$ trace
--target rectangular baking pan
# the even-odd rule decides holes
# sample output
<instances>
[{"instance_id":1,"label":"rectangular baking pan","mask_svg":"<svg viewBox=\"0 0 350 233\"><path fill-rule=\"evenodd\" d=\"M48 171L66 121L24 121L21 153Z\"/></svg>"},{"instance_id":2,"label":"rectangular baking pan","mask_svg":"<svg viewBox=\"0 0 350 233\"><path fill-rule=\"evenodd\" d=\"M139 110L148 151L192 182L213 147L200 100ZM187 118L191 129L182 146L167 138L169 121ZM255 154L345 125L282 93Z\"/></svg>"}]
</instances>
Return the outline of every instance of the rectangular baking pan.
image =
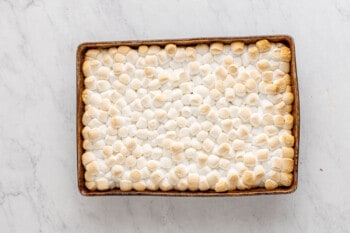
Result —
<instances>
[{"instance_id":1,"label":"rectangular baking pan","mask_svg":"<svg viewBox=\"0 0 350 233\"><path fill-rule=\"evenodd\" d=\"M273 35L271 36L228 37L210 38L171 39L167 40L147 40L100 42L93 42L83 43L78 46L76 56L76 75L77 101L76 124L77 148L77 168L78 188L81 194L87 196L125 195L140 195L163 196L187 196L191 197L202 196L238 196L259 195L286 194L294 192L297 188L298 176L299 130L300 132L300 113L298 84L296 64L295 45L292 37L287 35ZM84 113L84 104L81 97L84 89L84 76L82 70L82 66L86 51L90 49L104 49L124 45L136 48L141 45L153 45L164 46L171 43L181 46L191 46L199 44L208 44L216 42L227 44L237 41L243 42L246 44L254 43L262 39L266 39L272 42L281 42L290 48L291 52L290 74L292 82L292 89L294 96L294 100L292 114L294 118L294 125L292 131L295 138L294 153L294 162L293 181L291 186L287 187L279 187L273 190L267 190L263 188L258 188L246 190L236 190L223 193L219 193L212 191L197 191L193 192L189 191L182 192L174 190L165 192L163 191L150 191L146 190L141 192L132 190L127 192L116 189L104 191L91 191L86 188L84 177L85 169L82 163L82 155L84 152L83 145L83 138L81 132L83 128L82 117Z\"/></svg>"}]
</instances>

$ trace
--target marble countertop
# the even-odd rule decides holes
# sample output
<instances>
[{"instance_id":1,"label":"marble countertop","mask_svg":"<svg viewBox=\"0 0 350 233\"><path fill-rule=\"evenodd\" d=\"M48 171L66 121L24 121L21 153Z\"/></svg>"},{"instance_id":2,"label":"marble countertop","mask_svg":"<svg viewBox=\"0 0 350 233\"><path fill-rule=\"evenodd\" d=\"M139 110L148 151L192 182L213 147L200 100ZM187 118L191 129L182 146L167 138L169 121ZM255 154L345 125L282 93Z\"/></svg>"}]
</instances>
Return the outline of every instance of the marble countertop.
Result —
<instances>
[{"instance_id":1,"label":"marble countertop","mask_svg":"<svg viewBox=\"0 0 350 233\"><path fill-rule=\"evenodd\" d=\"M304 1L228 1L191 1L187 0L169 1L88 1L0 0L0 7L0 100L1 104L0 119L0 233L29 232L211 232L237 231L248 232L350 232L350 181L349 177L350 159L350 58L349 53L350 29L350 2L346 0ZM130 197L83 197L78 192L76 174L76 142L75 123L76 105L75 54L78 44L88 41L101 41L147 39L261 35L290 33L295 39L301 103L301 135L298 191L290 195L219 198Z\"/></svg>"}]
</instances>

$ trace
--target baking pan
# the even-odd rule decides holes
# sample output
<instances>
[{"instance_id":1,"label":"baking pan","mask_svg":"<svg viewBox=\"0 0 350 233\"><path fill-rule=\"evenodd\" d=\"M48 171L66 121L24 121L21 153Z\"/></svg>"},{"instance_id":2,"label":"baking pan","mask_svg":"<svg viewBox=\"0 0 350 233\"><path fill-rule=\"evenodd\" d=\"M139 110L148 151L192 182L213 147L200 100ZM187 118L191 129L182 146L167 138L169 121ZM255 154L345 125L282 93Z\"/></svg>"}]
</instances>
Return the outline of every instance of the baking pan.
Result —
<instances>
[{"instance_id":1,"label":"baking pan","mask_svg":"<svg viewBox=\"0 0 350 233\"><path fill-rule=\"evenodd\" d=\"M295 191L297 187L298 175L298 162L299 142L300 120L300 113L298 85L295 48L293 38L287 35L274 35L272 36L229 37L208 38L173 39L161 40L146 40L124 41L102 42L93 42L83 43L78 46L76 56L76 75L77 101L76 124L77 148L77 168L78 188L81 194L87 196L125 195L142 195L165 196L186 196L190 197L207 196L238 196L259 195L282 194L290 193ZM294 118L294 124L292 133L295 138L294 151L294 163L293 180L291 186L287 187L279 187L272 190L268 190L264 188L257 188L245 190L237 190L220 193L213 191L186 191L182 192L174 190L168 191L151 191L147 190L143 191L122 191L119 189L115 189L104 191L94 191L88 190L85 186L85 182L84 177L85 169L82 163L82 154L85 152L83 148L83 138L81 132L83 128L82 117L84 113L84 104L81 97L84 89L84 76L82 70L82 66L86 51L90 49L104 49L112 47L117 47L122 45L129 46L133 48L137 48L141 45L157 45L162 47L170 43L176 44L178 46L191 46L199 44L210 44L216 42L227 44L238 41L248 44L254 43L262 39L266 39L275 43L279 42L284 44L289 47L291 52L290 73L292 84L292 90L294 97L293 109L291 113Z\"/></svg>"}]
</instances>

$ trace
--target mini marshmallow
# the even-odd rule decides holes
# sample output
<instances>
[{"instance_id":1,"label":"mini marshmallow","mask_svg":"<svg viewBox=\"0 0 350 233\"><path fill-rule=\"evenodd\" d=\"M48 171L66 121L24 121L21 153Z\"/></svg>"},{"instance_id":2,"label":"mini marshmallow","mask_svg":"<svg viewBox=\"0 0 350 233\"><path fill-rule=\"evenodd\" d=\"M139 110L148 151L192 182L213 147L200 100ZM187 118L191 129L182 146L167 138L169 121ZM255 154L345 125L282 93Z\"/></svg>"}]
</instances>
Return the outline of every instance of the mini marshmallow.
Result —
<instances>
[{"instance_id":1,"label":"mini marshmallow","mask_svg":"<svg viewBox=\"0 0 350 233\"><path fill-rule=\"evenodd\" d=\"M237 151L239 150L243 150L245 146L244 143L244 141L239 139L237 139L233 141L233 149Z\"/></svg>"},{"instance_id":2,"label":"mini marshmallow","mask_svg":"<svg viewBox=\"0 0 350 233\"><path fill-rule=\"evenodd\" d=\"M187 178L188 185L188 189L191 191L195 191L198 190L199 186L199 183L200 179L199 175L194 173L190 173Z\"/></svg>"},{"instance_id":3,"label":"mini marshmallow","mask_svg":"<svg viewBox=\"0 0 350 233\"><path fill-rule=\"evenodd\" d=\"M258 165L256 166L255 166L254 170L254 174L256 178L256 179L261 180L265 177L265 170L263 166L262 165Z\"/></svg>"},{"instance_id":4,"label":"mini marshmallow","mask_svg":"<svg viewBox=\"0 0 350 233\"><path fill-rule=\"evenodd\" d=\"M152 78L156 75L155 74L156 71L154 67L146 67L144 70L144 75L148 78Z\"/></svg>"},{"instance_id":5,"label":"mini marshmallow","mask_svg":"<svg viewBox=\"0 0 350 233\"><path fill-rule=\"evenodd\" d=\"M104 146L102 151L103 151L104 156L106 157L110 157L112 155L113 151L112 146Z\"/></svg>"},{"instance_id":6,"label":"mini marshmallow","mask_svg":"<svg viewBox=\"0 0 350 233\"><path fill-rule=\"evenodd\" d=\"M218 113L217 115L216 111L210 110L210 111L207 115L207 119L213 122L216 122L218 119Z\"/></svg>"},{"instance_id":7,"label":"mini marshmallow","mask_svg":"<svg viewBox=\"0 0 350 233\"><path fill-rule=\"evenodd\" d=\"M202 115L206 115L210 112L211 108L210 105L206 104L201 104L203 105L200 105L199 109L199 113Z\"/></svg>"},{"instance_id":8,"label":"mini marshmallow","mask_svg":"<svg viewBox=\"0 0 350 233\"><path fill-rule=\"evenodd\" d=\"M230 168L231 164L231 162L229 160L225 159L220 159L219 162L219 168L223 170L228 170Z\"/></svg>"},{"instance_id":9,"label":"mini marshmallow","mask_svg":"<svg viewBox=\"0 0 350 233\"><path fill-rule=\"evenodd\" d=\"M108 190L109 188L109 184L107 179L105 178L99 178L97 179L96 180L96 184L97 190L104 191L104 190Z\"/></svg>"},{"instance_id":10,"label":"mini marshmallow","mask_svg":"<svg viewBox=\"0 0 350 233\"><path fill-rule=\"evenodd\" d=\"M147 162L147 166L148 170L153 171L155 171L159 166L159 162L155 160L150 160Z\"/></svg>"},{"instance_id":11,"label":"mini marshmallow","mask_svg":"<svg viewBox=\"0 0 350 233\"><path fill-rule=\"evenodd\" d=\"M279 69L284 72L287 73L291 72L290 71L290 63L288 62L289 63L285 62L280 62Z\"/></svg>"},{"instance_id":12,"label":"mini marshmallow","mask_svg":"<svg viewBox=\"0 0 350 233\"><path fill-rule=\"evenodd\" d=\"M249 186L254 185L256 177L255 176L254 172L249 170L248 170L244 172L242 176L242 181L244 184Z\"/></svg>"},{"instance_id":13,"label":"mini marshmallow","mask_svg":"<svg viewBox=\"0 0 350 233\"><path fill-rule=\"evenodd\" d=\"M275 81L274 82L275 86L276 84L276 91L279 93L285 92L285 91L287 87L287 85L284 79L279 79Z\"/></svg>"},{"instance_id":14,"label":"mini marshmallow","mask_svg":"<svg viewBox=\"0 0 350 233\"><path fill-rule=\"evenodd\" d=\"M165 178L160 182L159 187L162 191L169 191L174 188L173 187L172 185L167 178Z\"/></svg>"},{"instance_id":15,"label":"mini marshmallow","mask_svg":"<svg viewBox=\"0 0 350 233\"><path fill-rule=\"evenodd\" d=\"M261 118L259 114L257 113L253 113L250 117L250 122L253 126L257 127L260 126L261 122Z\"/></svg>"},{"instance_id":16,"label":"mini marshmallow","mask_svg":"<svg viewBox=\"0 0 350 233\"><path fill-rule=\"evenodd\" d=\"M213 100L217 101L221 96L221 92L220 91L216 89L212 89L210 92L210 96Z\"/></svg>"},{"instance_id":17,"label":"mini marshmallow","mask_svg":"<svg viewBox=\"0 0 350 233\"><path fill-rule=\"evenodd\" d=\"M201 130L201 126L200 124L196 122L197 123L192 124L189 128L190 128L191 135L193 136L197 135L200 131Z\"/></svg>"},{"instance_id":18,"label":"mini marshmallow","mask_svg":"<svg viewBox=\"0 0 350 233\"><path fill-rule=\"evenodd\" d=\"M216 184L219 180L220 176L218 172L219 171L214 170L212 171L206 176L208 184L212 187L215 187Z\"/></svg>"},{"instance_id":19,"label":"mini marshmallow","mask_svg":"<svg viewBox=\"0 0 350 233\"><path fill-rule=\"evenodd\" d=\"M277 149L280 145L280 141L278 137L279 136L273 136L275 137L271 137L269 140L268 145L269 143L269 147L272 151L273 150Z\"/></svg>"},{"instance_id":20,"label":"mini marshmallow","mask_svg":"<svg viewBox=\"0 0 350 233\"><path fill-rule=\"evenodd\" d=\"M293 180L293 174L284 172L281 172L280 177L280 183L282 186L286 186L287 187L291 185Z\"/></svg>"},{"instance_id":21,"label":"mini marshmallow","mask_svg":"<svg viewBox=\"0 0 350 233\"><path fill-rule=\"evenodd\" d=\"M174 142L173 144L172 142L171 148L171 152L175 154L177 154L183 151L184 149L184 144L181 142Z\"/></svg>"},{"instance_id":22,"label":"mini marshmallow","mask_svg":"<svg viewBox=\"0 0 350 233\"><path fill-rule=\"evenodd\" d=\"M226 92L225 91L225 88L224 81L220 80L216 80L215 85L215 89L221 92L222 93Z\"/></svg>"},{"instance_id":23,"label":"mini marshmallow","mask_svg":"<svg viewBox=\"0 0 350 233\"><path fill-rule=\"evenodd\" d=\"M200 176L199 186L199 190L202 191L207 191L210 187L209 183L208 182L207 178L202 176L201 178Z\"/></svg>"},{"instance_id":24,"label":"mini marshmallow","mask_svg":"<svg viewBox=\"0 0 350 233\"><path fill-rule=\"evenodd\" d=\"M126 85L129 84L130 80L130 76L129 75L124 73L125 74L121 74L118 79L119 79L119 80L121 83Z\"/></svg>"},{"instance_id":25,"label":"mini marshmallow","mask_svg":"<svg viewBox=\"0 0 350 233\"><path fill-rule=\"evenodd\" d=\"M182 92L182 93L187 94L188 94L192 93L193 87L194 86L192 82L184 82L186 83L182 83L180 84L180 88Z\"/></svg>"},{"instance_id":26,"label":"mini marshmallow","mask_svg":"<svg viewBox=\"0 0 350 233\"><path fill-rule=\"evenodd\" d=\"M294 166L294 160L290 158L282 158L281 161L281 171L284 172L293 172Z\"/></svg>"},{"instance_id":27,"label":"mini marshmallow","mask_svg":"<svg viewBox=\"0 0 350 233\"><path fill-rule=\"evenodd\" d=\"M165 50L168 56L173 57L176 53L177 48L176 45L172 44L168 44L165 46Z\"/></svg>"},{"instance_id":28,"label":"mini marshmallow","mask_svg":"<svg viewBox=\"0 0 350 233\"><path fill-rule=\"evenodd\" d=\"M198 44L197 46L196 44L196 49L197 53L202 54L200 55L206 54L209 50L209 46L206 44Z\"/></svg>"},{"instance_id":29,"label":"mini marshmallow","mask_svg":"<svg viewBox=\"0 0 350 233\"><path fill-rule=\"evenodd\" d=\"M268 178L278 183L280 182L281 176L280 172L279 172L272 170L268 172L267 175Z\"/></svg>"},{"instance_id":30,"label":"mini marshmallow","mask_svg":"<svg viewBox=\"0 0 350 233\"><path fill-rule=\"evenodd\" d=\"M91 49L87 50L87 51L85 55L87 58L98 58L96 57L100 54L100 50L96 49Z\"/></svg>"},{"instance_id":31,"label":"mini marshmallow","mask_svg":"<svg viewBox=\"0 0 350 233\"><path fill-rule=\"evenodd\" d=\"M223 157L229 154L231 149L230 145L227 143L223 143L218 147L217 154L222 157Z\"/></svg>"},{"instance_id":32,"label":"mini marshmallow","mask_svg":"<svg viewBox=\"0 0 350 233\"><path fill-rule=\"evenodd\" d=\"M226 66L228 66L232 64L233 64L233 57L230 55L226 55L228 56L225 56L223 61Z\"/></svg>"},{"instance_id":33,"label":"mini marshmallow","mask_svg":"<svg viewBox=\"0 0 350 233\"><path fill-rule=\"evenodd\" d=\"M160 160L160 167L166 169L170 169L172 166L172 161L171 159L166 157L162 157Z\"/></svg>"},{"instance_id":34,"label":"mini marshmallow","mask_svg":"<svg viewBox=\"0 0 350 233\"><path fill-rule=\"evenodd\" d=\"M230 112L228 108L221 108L218 112L219 117L223 119L226 119L230 117Z\"/></svg>"},{"instance_id":35,"label":"mini marshmallow","mask_svg":"<svg viewBox=\"0 0 350 233\"><path fill-rule=\"evenodd\" d=\"M104 80L101 80L97 81L97 89L99 92L103 92L109 89L110 89L111 85L108 81Z\"/></svg>"},{"instance_id":36,"label":"mini marshmallow","mask_svg":"<svg viewBox=\"0 0 350 233\"><path fill-rule=\"evenodd\" d=\"M126 59L125 55L118 53L116 53L114 57L114 61L117 63L123 63L127 60Z\"/></svg>"},{"instance_id":37,"label":"mini marshmallow","mask_svg":"<svg viewBox=\"0 0 350 233\"><path fill-rule=\"evenodd\" d=\"M141 181L133 183L133 189L135 189L137 191L142 191L146 190L146 185L144 181Z\"/></svg>"},{"instance_id":38,"label":"mini marshmallow","mask_svg":"<svg viewBox=\"0 0 350 233\"><path fill-rule=\"evenodd\" d=\"M89 190L94 191L97 189L96 182L94 181L90 181L92 182L85 182L85 185Z\"/></svg>"},{"instance_id":39,"label":"mini marshmallow","mask_svg":"<svg viewBox=\"0 0 350 233\"><path fill-rule=\"evenodd\" d=\"M156 95L153 99L153 105L157 108L159 108L163 106L165 102L165 97L162 95Z\"/></svg>"},{"instance_id":40,"label":"mini marshmallow","mask_svg":"<svg viewBox=\"0 0 350 233\"><path fill-rule=\"evenodd\" d=\"M125 160L125 165L130 168L135 166L137 161L135 157L133 156L128 156Z\"/></svg>"},{"instance_id":41,"label":"mini marshmallow","mask_svg":"<svg viewBox=\"0 0 350 233\"><path fill-rule=\"evenodd\" d=\"M215 73L215 74L218 79L223 79L221 80L225 79L228 74L228 71L222 66L220 66L216 68Z\"/></svg>"},{"instance_id":42,"label":"mini marshmallow","mask_svg":"<svg viewBox=\"0 0 350 233\"><path fill-rule=\"evenodd\" d=\"M246 71L245 72L243 68L242 70L240 70L237 78L238 80L239 81L243 83L244 83L249 79L249 75Z\"/></svg>"},{"instance_id":43,"label":"mini marshmallow","mask_svg":"<svg viewBox=\"0 0 350 233\"><path fill-rule=\"evenodd\" d=\"M145 58L145 62L146 66L150 66L154 67L158 65L158 59L156 55L147 55Z\"/></svg>"},{"instance_id":44,"label":"mini marshmallow","mask_svg":"<svg viewBox=\"0 0 350 233\"><path fill-rule=\"evenodd\" d=\"M188 171L186 167L187 166L185 166L181 164L179 165L177 165L174 169L174 171L177 177L179 178L183 178L187 175Z\"/></svg>"},{"instance_id":45,"label":"mini marshmallow","mask_svg":"<svg viewBox=\"0 0 350 233\"><path fill-rule=\"evenodd\" d=\"M250 131L246 126L242 125L240 126L239 127L237 131L237 135L239 139L246 139L249 135Z\"/></svg>"},{"instance_id":46,"label":"mini marshmallow","mask_svg":"<svg viewBox=\"0 0 350 233\"><path fill-rule=\"evenodd\" d=\"M94 90L97 88L97 81L95 77L94 76L90 76L84 79L84 84L86 88L93 91Z\"/></svg>"},{"instance_id":47,"label":"mini marshmallow","mask_svg":"<svg viewBox=\"0 0 350 233\"><path fill-rule=\"evenodd\" d=\"M208 132L202 131L198 132L198 133L196 137L198 141L203 142L208 136Z\"/></svg>"},{"instance_id":48,"label":"mini marshmallow","mask_svg":"<svg viewBox=\"0 0 350 233\"><path fill-rule=\"evenodd\" d=\"M233 101L235 97L235 90L232 88L226 88L225 91L225 97L227 101Z\"/></svg>"},{"instance_id":49,"label":"mini marshmallow","mask_svg":"<svg viewBox=\"0 0 350 233\"><path fill-rule=\"evenodd\" d=\"M215 187L215 191L218 192L224 192L228 191L228 184L226 178L220 178L218 182L216 183Z\"/></svg>"},{"instance_id":50,"label":"mini marshmallow","mask_svg":"<svg viewBox=\"0 0 350 233\"><path fill-rule=\"evenodd\" d=\"M250 167L254 167L256 163L257 159L255 155L252 153L246 153L244 156L244 157L243 161L245 166Z\"/></svg>"},{"instance_id":51,"label":"mini marshmallow","mask_svg":"<svg viewBox=\"0 0 350 233\"><path fill-rule=\"evenodd\" d=\"M274 117L271 115L273 114L267 113L263 115L262 120L263 125L270 125L274 124Z\"/></svg>"},{"instance_id":52,"label":"mini marshmallow","mask_svg":"<svg viewBox=\"0 0 350 233\"><path fill-rule=\"evenodd\" d=\"M258 50L257 46L253 45L249 45L248 50L248 57L249 55L250 59L255 60L259 57L259 48Z\"/></svg>"},{"instance_id":53,"label":"mini marshmallow","mask_svg":"<svg viewBox=\"0 0 350 233\"><path fill-rule=\"evenodd\" d=\"M187 179L180 179L176 186L176 189L179 191L184 191L188 188L188 184Z\"/></svg>"},{"instance_id":54,"label":"mini marshmallow","mask_svg":"<svg viewBox=\"0 0 350 233\"><path fill-rule=\"evenodd\" d=\"M291 114L287 114L283 116L284 120L284 128L287 129L292 129L293 127L294 118L293 117Z\"/></svg>"},{"instance_id":55,"label":"mini marshmallow","mask_svg":"<svg viewBox=\"0 0 350 233\"><path fill-rule=\"evenodd\" d=\"M161 49L160 46L156 45L151 45L150 47L149 45L148 53L149 55L153 55L158 53Z\"/></svg>"},{"instance_id":56,"label":"mini marshmallow","mask_svg":"<svg viewBox=\"0 0 350 233\"><path fill-rule=\"evenodd\" d=\"M109 78L110 68L106 67L100 67L97 72L97 76L99 80L108 80Z\"/></svg>"},{"instance_id":57,"label":"mini marshmallow","mask_svg":"<svg viewBox=\"0 0 350 233\"><path fill-rule=\"evenodd\" d=\"M120 75L124 70L124 64L122 63L114 63L113 66L113 71L115 75Z\"/></svg>"},{"instance_id":58,"label":"mini marshmallow","mask_svg":"<svg viewBox=\"0 0 350 233\"><path fill-rule=\"evenodd\" d=\"M208 158L207 163L208 161L208 165L209 167L214 169L214 168L218 167L219 163L219 157L218 157L214 155L210 155Z\"/></svg>"},{"instance_id":59,"label":"mini marshmallow","mask_svg":"<svg viewBox=\"0 0 350 233\"><path fill-rule=\"evenodd\" d=\"M192 47L186 47L186 55L188 60L191 61L195 60L197 56L196 51L196 49Z\"/></svg>"},{"instance_id":60,"label":"mini marshmallow","mask_svg":"<svg viewBox=\"0 0 350 233\"><path fill-rule=\"evenodd\" d=\"M278 187L278 183L275 181L271 179L267 179L265 182L265 188L268 190L272 190Z\"/></svg>"},{"instance_id":61,"label":"mini marshmallow","mask_svg":"<svg viewBox=\"0 0 350 233\"><path fill-rule=\"evenodd\" d=\"M262 133L263 134L260 134L254 137L253 140L253 145L262 146L266 144L267 144L268 140L268 136L267 135Z\"/></svg>"},{"instance_id":62,"label":"mini marshmallow","mask_svg":"<svg viewBox=\"0 0 350 233\"><path fill-rule=\"evenodd\" d=\"M256 85L257 87L256 81L253 79L252 78L248 79L245 83L246 91L248 92L252 92L256 90Z\"/></svg>"},{"instance_id":63,"label":"mini marshmallow","mask_svg":"<svg viewBox=\"0 0 350 233\"><path fill-rule=\"evenodd\" d=\"M246 103L251 106L255 106L259 104L259 97L256 93L252 93L248 95L246 99Z\"/></svg>"},{"instance_id":64,"label":"mini marshmallow","mask_svg":"<svg viewBox=\"0 0 350 233\"><path fill-rule=\"evenodd\" d=\"M117 52L121 54L125 55L130 51L130 47L128 46L122 46L124 45L120 46L117 48Z\"/></svg>"},{"instance_id":65,"label":"mini marshmallow","mask_svg":"<svg viewBox=\"0 0 350 233\"><path fill-rule=\"evenodd\" d=\"M120 185L120 190L123 191L128 191L132 190L132 188L133 186L131 181L129 180L122 179L124 180L120 180L119 187Z\"/></svg>"},{"instance_id":66,"label":"mini marshmallow","mask_svg":"<svg viewBox=\"0 0 350 233\"><path fill-rule=\"evenodd\" d=\"M195 61L194 62L190 62L188 65L189 73L191 75L195 75L199 74L200 70L200 66L199 62Z\"/></svg>"},{"instance_id":67,"label":"mini marshmallow","mask_svg":"<svg viewBox=\"0 0 350 233\"><path fill-rule=\"evenodd\" d=\"M235 79L229 74L225 79L224 82L225 90L228 88L233 88L235 83Z\"/></svg>"},{"instance_id":68,"label":"mini marshmallow","mask_svg":"<svg viewBox=\"0 0 350 233\"><path fill-rule=\"evenodd\" d=\"M138 47L138 53L143 56L145 56L148 52L148 46L144 45L142 45Z\"/></svg>"},{"instance_id":69,"label":"mini marshmallow","mask_svg":"<svg viewBox=\"0 0 350 233\"><path fill-rule=\"evenodd\" d=\"M283 101L287 104L292 104L294 100L294 96L293 93L289 92L287 92L283 94Z\"/></svg>"},{"instance_id":70,"label":"mini marshmallow","mask_svg":"<svg viewBox=\"0 0 350 233\"><path fill-rule=\"evenodd\" d=\"M154 184L158 185L164 178L164 174L161 170L157 170L155 171L150 175L150 179Z\"/></svg>"},{"instance_id":71,"label":"mini marshmallow","mask_svg":"<svg viewBox=\"0 0 350 233\"><path fill-rule=\"evenodd\" d=\"M294 149L289 147L283 147L282 150L282 158L288 158L293 159L294 157Z\"/></svg>"},{"instance_id":72,"label":"mini marshmallow","mask_svg":"<svg viewBox=\"0 0 350 233\"><path fill-rule=\"evenodd\" d=\"M214 55L216 55L222 53L223 49L223 44L221 43L212 43L210 46L210 52Z\"/></svg>"},{"instance_id":73,"label":"mini marshmallow","mask_svg":"<svg viewBox=\"0 0 350 233\"><path fill-rule=\"evenodd\" d=\"M244 96L246 93L246 88L243 84L239 83L236 83L234 87L235 95L239 96L240 97Z\"/></svg>"},{"instance_id":74,"label":"mini marshmallow","mask_svg":"<svg viewBox=\"0 0 350 233\"><path fill-rule=\"evenodd\" d=\"M251 114L251 112L249 108L245 107L243 107L239 112L239 116L242 121L245 122L249 121Z\"/></svg>"},{"instance_id":75,"label":"mini marshmallow","mask_svg":"<svg viewBox=\"0 0 350 233\"><path fill-rule=\"evenodd\" d=\"M294 136L291 135L287 133L283 133L280 137L281 144L284 146L289 147L293 147L294 143L295 139L294 141Z\"/></svg>"},{"instance_id":76,"label":"mini marshmallow","mask_svg":"<svg viewBox=\"0 0 350 233\"><path fill-rule=\"evenodd\" d=\"M181 48L177 48L176 51L176 52L173 58L174 61L180 63L185 61L186 59L186 50L184 48L180 47Z\"/></svg>"},{"instance_id":77,"label":"mini marshmallow","mask_svg":"<svg viewBox=\"0 0 350 233\"><path fill-rule=\"evenodd\" d=\"M111 173L114 178L118 178L122 176L124 172L124 170L123 166L119 165L114 165L111 170Z\"/></svg>"},{"instance_id":78,"label":"mini marshmallow","mask_svg":"<svg viewBox=\"0 0 350 233\"><path fill-rule=\"evenodd\" d=\"M258 40L260 41L256 42L256 46L258 49L260 53L264 53L269 51L270 50L272 45L271 44L268 40L264 39L262 40Z\"/></svg>"},{"instance_id":79,"label":"mini marshmallow","mask_svg":"<svg viewBox=\"0 0 350 233\"><path fill-rule=\"evenodd\" d=\"M233 126L233 121L230 119L224 119L226 120L222 120L221 123L221 127L225 133L226 132L227 132L231 130ZM214 129L221 132L222 131L217 129L219 128ZM216 138L214 134L214 136L213 135L211 135ZM215 131L214 132L215 134Z\"/></svg>"},{"instance_id":80,"label":"mini marshmallow","mask_svg":"<svg viewBox=\"0 0 350 233\"><path fill-rule=\"evenodd\" d=\"M240 55L244 52L244 48L245 46L243 42L234 42L232 43L231 44L231 49L233 54Z\"/></svg>"},{"instance_id":81,"label":"mini marshmallow","mask_svg":"<svg viewBox=\"0 0 350 233\"><path fill-rule=\"evenodd\" d=\"M261 72L269 70L271 66L269 61L264 59L260 60L256 63L256 66Z\"/></svg>"},{"instance_id":82,"label":"mini marshmallow","mask_svg":"<svg viewBox=\"0 0 350 233\"><path fill-rule=\"evenodd\" d=\"M264 131L268 136L272 136L277 134L278 133L278 129L277 127L272 125L269 125L264 127Z\"/></svg>"},{"instance_id":83,"label":"mini marshmallow","mask_svg":"<svg viewBox=\"0 0 350 233\"><path fill-rule=\"evenodd\" d=\"M131 170L130 175L131 180L135 182L137 182L141 180L142 175L140 171L141 170L136 169L132 169L134 170Z\"/></svg>"},{"instance_id":84,"label":"mini marshmallow","mask_svg":"<svg viewBox=\"0 0 350 233\"><path fill-rule=\"evenodd\" d=\"M85 152L82 156L82 162L85 167L91 162L95 161L95 156L92 152L88 151L89 152Z\"/></svg>"},{"instance_id":85,"label":"mini marshmallow","mask_svg":"<svg viewBox=\"0 0 350 233\"><path fill-rule=\"evenodd\" d=\"M217 143L220 144L225 143L229 141L228 135L224 133L221 133L217 139Z\"/></svg>"},{"instance_id":86,"label":"mini marshmallow","mask_svg":"<svg viewBox=\"0 0 350 233\"><path fill-rule=\"evenodd\" d=\"M100 62L96 60L91 60L93 61L84 61L84 62L82 67L83 73L85 76L86 77L90 76L96 73L97 73L97 71L101 65L101 63Z\"/></svg>"},{"instance_id":87,"label":"mini marshmallow","mask_svg":"<svg viewBox=\"0 0 350 233\"><path fill-rule=\"evenodd\" d=\"M233 64L232 64L228 66L227 69L228 73L232 75L236 75L238 70L237 66Z\"/></svg>"}]
</instances>

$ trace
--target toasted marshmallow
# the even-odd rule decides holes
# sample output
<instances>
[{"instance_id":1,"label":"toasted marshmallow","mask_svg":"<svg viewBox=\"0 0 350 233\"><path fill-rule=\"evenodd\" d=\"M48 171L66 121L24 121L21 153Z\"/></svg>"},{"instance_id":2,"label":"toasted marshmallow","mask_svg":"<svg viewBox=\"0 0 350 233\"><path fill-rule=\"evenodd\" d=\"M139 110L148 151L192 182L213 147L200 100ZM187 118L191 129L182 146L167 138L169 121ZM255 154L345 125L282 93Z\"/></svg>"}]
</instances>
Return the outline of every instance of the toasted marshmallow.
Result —
<instances>
[{"instance_id":1,"label":"toasted marshmallow","mask_svg":"<svg viewBox=\"0 0 350 233\"><path fill-rule=\"evenodd\" d=\"M291 185L293 180L293 174L284 172L281 172L280 177L280 183L282 186L286 186L287 187Z\"/></svg>"},{"instance_id":2,"label":"toasted marshmallow","mask_svg":"<svg viewBox=\"0 0 350 233\"><path fill-rule=\"evenodd\" d=\"M245 46L243 42L235 42L231 43L231 49L233 54L239 55L243 53L244 52L244 48Z\"/></svg>"},{"instance_id":3,"label":"toasted marshmallow","mask_svg":"<svg viewBox=\"0 0 350 233\"><path fill-rule=\"evenodd\" d=\"M278 187L278 183L275 181L271 179L267 179L265 182L265 188L268 190L272 190L277 188Z\"/></svg>"},{"instance_id":4,"label":"toasted marshmallow","mask_svg":"<svg viewBox=\"0 0 350 233\"><path fill-rule=\"evenodd\" d=\"M256 42L256 46L258 49L260 53L264 53L269 51L271 48L271 44L268 40L264 39L265 40L258 40L260 41Z\"/></svg>"},{"instance_id":5,"label":"toasted marshmallow","mask_svg":"<svg viewBox=\"0 0 350 233\"><path fill-rule=\"evenodd\" d=\"M210 52L214 55L216 55L222 53L223 49L223 44L221 43L212 43L210 46Z\"/></svg>"},{"instance_id":6,"label":"toasted marshmallow","mask_svg":"<svg viewBox=\"0 0 350 233\"><path fill-rule=\"evenodd\" d=\"M283 133L280 137L281 144L284 146L288 147L292 147L294 144L294 136L291 135L287 133Z\"/></svg>"}]
</instances>

